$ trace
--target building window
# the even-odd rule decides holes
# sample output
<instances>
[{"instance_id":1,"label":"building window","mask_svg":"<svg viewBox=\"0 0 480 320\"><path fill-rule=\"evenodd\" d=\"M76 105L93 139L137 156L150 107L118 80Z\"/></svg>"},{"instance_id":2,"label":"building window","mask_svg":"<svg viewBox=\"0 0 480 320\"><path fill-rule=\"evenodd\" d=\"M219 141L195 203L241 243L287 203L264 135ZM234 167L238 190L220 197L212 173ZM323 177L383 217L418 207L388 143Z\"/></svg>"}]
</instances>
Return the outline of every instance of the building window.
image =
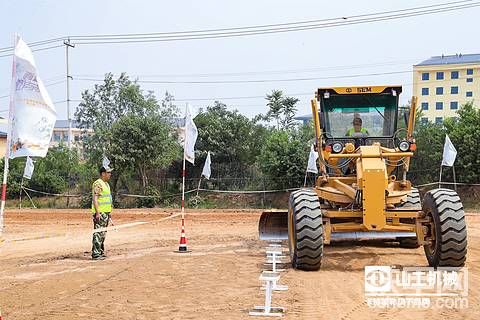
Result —
<instances>
[{"instance_id":1,"label":"building window","mask_svg":"<svg viewBox=\"0 0 480 320\"><path fill-rule=\"evenodd\" d=\"M466 78L466 82L469 83L473 82L473 78Z\"/></svg>"},{"instance_id":2,"label":"building window","mask_svg":"<svg viewBox=\"0 0 480 320\"><path fill-rule=\"evenodd\" d=\"M450 109L454 110L458 109L458 103L457 101L453 101L451 102L450 103Z\"/></svg>"},{"instance_id":3,"label":"building window","mask_svg":"<svg viewBox=\"0 0 480 320\"><path fill-rule=\"evenodd\" d=\"M451 94L458 94L458 86L452 86L451 89Z\"/></svg>"},{"instance_id":4,"label":"building window","mask_svg":"<svg viewBox=\"0 0 480 320\"><path fill-rule=\"evenodd\" d=\"M421 124L425 125L426 124L428 123L428 118L426 117L422 117L421 120Z\"/></svg>"},{"instance_id":5,"label":"building window","mask_svg":"<svg viewBox=\"0 0 480 320\"><path fill-rule=\"evenodd\" d=\"M451 71L451 79L458 79L459 77L459 72L457 71Z\"/></svg>"},{"instance_id":6,"label":"building window","mask_svg":"<svg viewBox=\"0 0 480 320\"><path fill-rule=\"evenodd\" d=\"M437 72L436 75L436 79L439 80L443 80L444 78L444 72Z\"/></svg>"},{"instance_id":7,"label":"building window","mask_svg":"<svg viewBox=\"0 0 480 320\"><path fill-rule=\"evenodd\" d=\"M61 133L59 132L54 132L53 137L53 141L55 142L59 142L61 139Z\"/></svg>"},{"instance_id":8,"label":"building window","mask_svg":"<svg viewBox=\"0 0 480 320\"><path fill-rule=\"evenodd\" d=\"M466 74L469 75L473 75L473 69L467 69Z\"/></svg>"},{"instance_id":9,"label":"building window","mask_svg":"<svg viewBox=\"0 0 480 320\"><path fill-rule=\"evenodd\" d=\"M436 90L436 94L439 95L443 95L443 87L437 87Z\"/></svg>"},{"instance_id":10,"label":"building window","mask_svg":"<svg viewBox=\"0 0 480 320\"><path fill-rule=\"evenodd\" d=\"M422 73L422 80L429 80L429 73Z\"/></svg>"},{"instance_id":11,"label":"building window","mask_svg":"<svg viewBox=\"0 0 480 320\"><path fill-rule=\"evenodd\" d=\"M443 110L443 102L436 102L436 110Z\"/></svg>"},{"instance_id":12,"label":"building window","mask_svg":"<svg viewBox=\"0 0 480 320\"><path fill-rule=\"evenodd\" d=\"M423 102L421 103L422 109L423 110L428 110L428 102Z\"/></svg>"},{"instance_id":13,"label":"building window","mask_svg":"<svg viewBox=\"0 0 480 320\"><path fill-rule=\"evenodd\" d=\"M429 88L422 88L422 95L424 96L428 96L429 94Z\"/></svg>"},{"instance_id":14,"label":"building window","mask_svg":"<svg viewBox=\"0 0 480 320\"><path fill-rule=\"evenodd\" d=\"M442 124L443 122L443 118L441 117L435 117L435 124Z\"/></svg>"},{"instance_id":15,"label":"building window","mask_svg":"<svg viewBox=\"0 0 480 320\"><path fill-rule=\"evenodd\" d=\"M466 93L466 97L473 97L473 92L471 91L467 91Z\"/></svg>"}]
</instances>

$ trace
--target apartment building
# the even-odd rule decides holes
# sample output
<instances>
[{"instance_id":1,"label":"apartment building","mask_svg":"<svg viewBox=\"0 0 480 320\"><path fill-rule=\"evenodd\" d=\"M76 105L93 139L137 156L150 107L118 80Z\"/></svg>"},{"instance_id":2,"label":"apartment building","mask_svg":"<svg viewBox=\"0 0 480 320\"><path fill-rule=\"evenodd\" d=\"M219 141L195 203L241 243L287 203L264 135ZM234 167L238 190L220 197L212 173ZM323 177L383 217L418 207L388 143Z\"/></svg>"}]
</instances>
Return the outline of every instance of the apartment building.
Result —
<instances>
[{"instance_id":1,"label":"apartment building","mask_svg":"<svg viewBox=\"0 0 480 320\"><path fill-rule=\"evenodd\" d=\"M456 113L460 106L470 101L479 101L480 95L480 54L457 54L455 55L445 55L432 57L418 64L413 66L413 95L418 96L418 104L422 111L422 117L421 121L431 121L437 123L442 123L444 119L451 117L457 117Z\"/></svg>"}]
</instances>

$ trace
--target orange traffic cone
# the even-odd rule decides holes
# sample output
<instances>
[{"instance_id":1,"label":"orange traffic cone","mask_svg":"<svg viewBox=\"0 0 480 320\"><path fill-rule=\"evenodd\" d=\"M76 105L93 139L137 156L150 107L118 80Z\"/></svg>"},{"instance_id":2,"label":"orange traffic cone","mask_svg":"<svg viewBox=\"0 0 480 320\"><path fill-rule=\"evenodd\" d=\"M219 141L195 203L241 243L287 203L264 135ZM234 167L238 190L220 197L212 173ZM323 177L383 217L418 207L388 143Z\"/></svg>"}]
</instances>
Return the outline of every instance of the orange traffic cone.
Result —
<instances>
[{"instance_id":1,"label":"orange traffic cone","mask_svg":"<svg viewBox=\"0 0 480 320\"><path fill-rule=\"evenodd\" d=\"M184 219L182 219L181 234L179 248L176 252L181 253L191 252L187 249L187 241L185 233L185 224Z\"/></svg>"}]
</instances>

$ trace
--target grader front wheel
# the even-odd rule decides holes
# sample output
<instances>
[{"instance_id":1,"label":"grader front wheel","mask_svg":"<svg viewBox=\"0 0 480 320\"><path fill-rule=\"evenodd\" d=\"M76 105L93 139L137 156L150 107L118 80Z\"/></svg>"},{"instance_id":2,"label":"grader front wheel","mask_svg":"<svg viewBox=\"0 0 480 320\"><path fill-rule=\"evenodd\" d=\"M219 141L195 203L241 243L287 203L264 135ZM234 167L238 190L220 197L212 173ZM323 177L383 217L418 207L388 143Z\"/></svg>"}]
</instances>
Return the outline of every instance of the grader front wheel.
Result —
<instances>
[{"instance_id":1,"label":"grader front wheel","mask_svg":"<svg viewBox=\"0 0 480 320\"><path fill-rule=\"evenodd\" d=\"M294 192L290 196L289 201L288 222L289 244L290 254L292 265L295 269L310 270L317 270L320 268L323 251L323 229L322 214L318 197L314 191L306 189L302 189Z\"/></svg>"},{"instance_id":2,"label":"grader front wheel","mask_svg":"<svg viewBox=\"0 0 480 320\"><path fill-rule=\"evenodd\" d=\"M459 267L463 266L466 259L467 247L467 231L465 222L463 206L459 197L455 191L447 189L435 189L426 193L423 200L422 209L431 222L425 224L428 231L427 238L431 243L424 246L425 253L430 266L436 267L440 266Z\"/></svg>"}]
</instances>

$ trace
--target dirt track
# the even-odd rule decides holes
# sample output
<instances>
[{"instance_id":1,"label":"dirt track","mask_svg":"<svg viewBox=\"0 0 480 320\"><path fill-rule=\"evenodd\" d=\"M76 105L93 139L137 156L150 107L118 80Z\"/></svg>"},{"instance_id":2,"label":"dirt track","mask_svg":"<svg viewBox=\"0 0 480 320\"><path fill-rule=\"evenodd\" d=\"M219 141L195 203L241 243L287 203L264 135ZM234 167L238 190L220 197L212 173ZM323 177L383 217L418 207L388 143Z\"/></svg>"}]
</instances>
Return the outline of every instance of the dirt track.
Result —
<instances>
[{"instance_id":1,"label":"dirt track","mask_svg":"<svg viewBox=\"0 0 480 320\"><path fill-rule=\"evenodd\" d=\"M192 252L188 254L176 254L180 232L178 217L155 224L146 224L108 233L106 243L108 259L104 261L89 260L91 223L87 211L75 210L7 210L5 239L22 239L58 233L56 237L39 240L30 240L8 243L0 249L0 306L4 319L249 319L248 311L252 306L261 304L263 298L258 277L263 267L265 243L257 240L257 226L260 210L229 210L189 211L187 226L188 245ZM326 247L321 272L302 272L289 269L282 273L281 283L290 286L287 292L274 293L273 303L287 308L287 319L480 319L480 265L480 216L469 211L467 220L469 243L467 265L469 269L469 308L461 310L443 309L373 309L366 306L364 294L364 265L379 265L426 266L423 249L401 249L394 245L372 244L361 246L350 243ZM139 221L154 221L177 212L161 210L116 210L114 217L116 225Z\"/></svg>"}]
</instances>

